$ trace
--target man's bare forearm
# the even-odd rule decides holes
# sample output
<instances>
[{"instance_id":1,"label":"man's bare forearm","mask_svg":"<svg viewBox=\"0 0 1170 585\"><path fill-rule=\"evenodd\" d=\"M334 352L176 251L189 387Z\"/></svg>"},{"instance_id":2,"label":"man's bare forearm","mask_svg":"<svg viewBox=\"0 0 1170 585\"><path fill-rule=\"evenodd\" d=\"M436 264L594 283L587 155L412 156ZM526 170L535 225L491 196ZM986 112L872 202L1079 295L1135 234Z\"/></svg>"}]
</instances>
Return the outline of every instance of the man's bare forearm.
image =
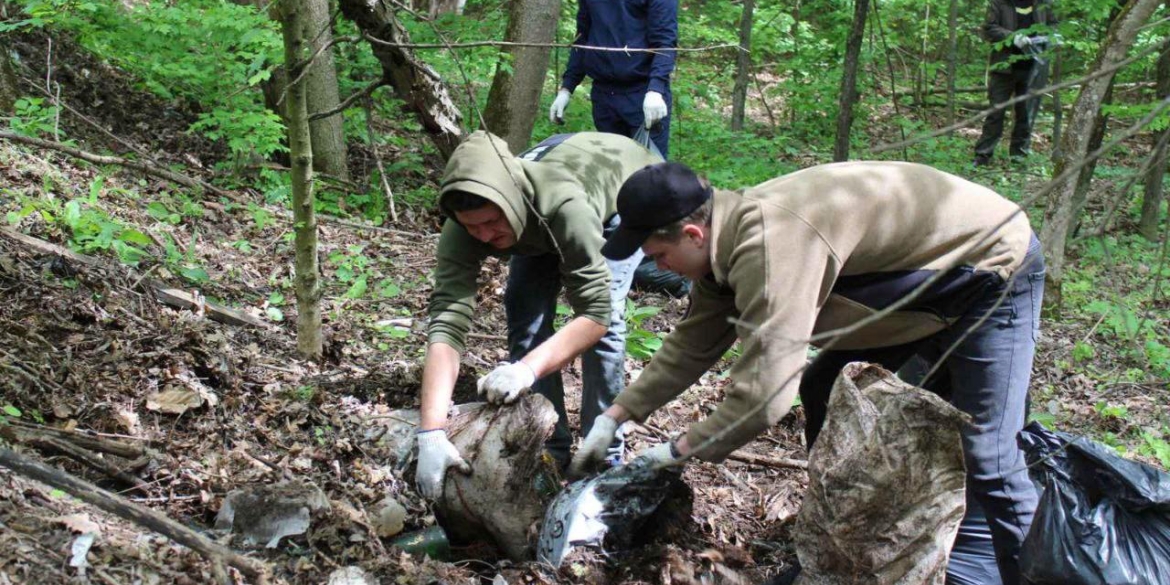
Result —
<instances>
[{"instance_id":1,"label":"man's bare forearm","mask_svg":"<svg viewBox=\"0 0 1170 585\"><path fill-rule=\"evenodd\" d=\"M428 346L424 366L421 395L420 420L420 430L430 430L446 428L447 415L459 369L460 354L455 348L445 343L437 342Z\"/></svg>"},{"instance_id":2,"label":"man's bare forearm","mask_svg":"<svg viewBox=\"0 0 1170 585\"><path fill-rule=\"evenodd\" d=\"M576 317L543 343L532 350L521 360L532 368L538 379L551 373L558 371L600 340L607 331L606 327L584 317Z\"/></svg>"}]
</instances>

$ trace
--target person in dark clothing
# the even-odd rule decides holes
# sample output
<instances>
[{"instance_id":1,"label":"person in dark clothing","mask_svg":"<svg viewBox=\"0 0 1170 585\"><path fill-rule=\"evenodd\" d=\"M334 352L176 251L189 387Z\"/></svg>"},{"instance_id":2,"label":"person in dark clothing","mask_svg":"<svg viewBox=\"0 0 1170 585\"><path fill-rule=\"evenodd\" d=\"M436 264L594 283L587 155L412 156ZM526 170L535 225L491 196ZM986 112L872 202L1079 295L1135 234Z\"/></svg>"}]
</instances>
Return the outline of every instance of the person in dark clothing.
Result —
<instances>
[{"instance_id":1,"label":"person in dark clothing","mask_svg":"<svg viewBox=\"0 0 1170 585\"><path fill-rule=\"evenodd\" d=\"M990 73L988 81L989 100L992 106L1001 104L1043 86L1047 81L1047 62L1043 54L1048 48L1051 39L1044 28L1056 25L1049 0L991 0L983 33L986 40L995 44L990 55ZM1014 105L1014 123L1008 152L1013 159L1026 157L1030 153L1031 131L1040 100L1037 96ZM975 165L985 165L991 162L995 148L1003 133L1005 110L1001 109L989 115L985 120L980 138L975 147Z\"/></svg>"},{"instance_id":2,"label":"person in dark clothing","mask_svg":"<svg viewBox=\"0 0 1170 585\"><path fill-rule=\"evenodd\" d=\"M640 129L647 129L652 143L664 160L669 153L671 89L670 78L674 68L675 54L671 51L661 53L602 51L573 48L571 52L559 92L550 109L550 119L554 124L562 120L571 95L587 75L593 80L591 95L593 121L597 131L615 133L634 138ZM590 47L673 48L677 47L677 0L630 0L619 2L603 0L580 0L577 17L577 34L574 44ZM686 296L690 292L691 281L674 273L657 269L652 261L644 261L634 273L634 289L650 292L661 292L676 298Z\"/></svg>"},{"instance_id":3,"label":"person in dark clothing","mask_svg":"<svg viewBox=\"0 0 1170 585\"><path fill-rule=\"evenodd\" d=\"M675 55L673 51L655 52L604 51L574 48L570 53L561 88L550 109L550 120L555 123L562 119L572 93L587 74L593 81L591 95L594 125L598 131L616 133L633 138L640 127L649 129L651 139L663 158L667 158L669 147L669 105L671 101L670 76L674 69ZM574 44L589 47L645 49L673 49L677 47L677 0L580 0L577 17L577 34Z\"/></svg>"}]
</instances>

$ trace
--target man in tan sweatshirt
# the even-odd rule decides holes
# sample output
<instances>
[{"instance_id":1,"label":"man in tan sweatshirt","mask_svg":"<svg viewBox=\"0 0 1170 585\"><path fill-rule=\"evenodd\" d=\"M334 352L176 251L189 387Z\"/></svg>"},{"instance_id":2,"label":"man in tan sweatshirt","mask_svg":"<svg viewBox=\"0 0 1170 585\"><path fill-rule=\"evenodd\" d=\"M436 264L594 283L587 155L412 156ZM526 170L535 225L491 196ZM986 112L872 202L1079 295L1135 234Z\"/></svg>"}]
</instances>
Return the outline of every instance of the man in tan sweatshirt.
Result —
<instances>
[{"instance_id":1,"label":"man in tan sweatshirt","mask_svg":"<svg viewBox=\"0 0 1170 585\"><path fill-rule=\"evenodd\" d=\"M1017 556L1038 500L1014 437L1023 425L1043 287L1044 261L1027 218L1016 204L981 186L922 165L894 162L854 162L816 166L737 192L714 190L683 164L653 164L631 175L618 194L617 208L624 221L602 250L607 258L621 258L642 251L663 267L694 279L690 310L641 374L595 422L572 463L578 474L603 455L610 439L606 431L631 418L641 420L691 386L739 338L743 346L721 405L675 440L652 448L645 454L667 464L692 456L717 463L783 418L799 390L809 423L806 434L810 448L821 426L831 386L841 368L850 361L872 361L894 370L915 354L941 363L939 377L949 384L948 399L975 420L963 433L971 507L957 538L948 570L948 583L1019 583ZM822 350L806 369L806 348L811 343ZM874 320L880 311L896 309Z\"/></svg>"}]
</instances>

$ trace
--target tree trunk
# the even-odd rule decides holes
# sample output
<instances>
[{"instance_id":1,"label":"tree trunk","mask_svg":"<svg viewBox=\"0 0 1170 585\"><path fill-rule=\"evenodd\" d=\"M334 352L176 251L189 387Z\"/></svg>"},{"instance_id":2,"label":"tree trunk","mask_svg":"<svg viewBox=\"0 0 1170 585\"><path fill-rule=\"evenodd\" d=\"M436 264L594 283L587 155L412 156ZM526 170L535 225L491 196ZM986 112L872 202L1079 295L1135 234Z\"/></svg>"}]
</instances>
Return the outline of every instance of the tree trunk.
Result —
<instances>
[{"instance_id":1,"label":"tree trunk","mask_svg":"<svg viewBox=\"0 0 1170 585\"><path fill-rule=\"evenodd\" d=\"M837 122L837 129L833 160L837 162L849 160L850 131L853 120L853 110L859 96L856 88L857 74L869 5L869 0L855 0L854 18L847 42L844 70L841 84Z\"/></svg>"},{"instance_id":2,"label":"tree trunk","mask_svg":"<svg viewBox=\"0 0 1170 585\"><path fill-rule=\"evenodd\" d=\"M1075 173L1069 177L1060 178L1064 173L1086 157L1094 122L1115 73L1110 73L1085 82L1073 107L1068 126L1062 139L1061 156L1056 162L1053 174L1059 182L1054 186L1050 202L1046 210L1041 237L1047 256L1047 281L1045 304L1050 310L1059 311L1061 304L1061 287L1068 234L1080 211L1075 205L1078 178ZM1114 65L1123 59L1133 43L1139 30L1148 21L1160 0L1130 0L1110 26L1097 59L1090 71L1096 72Z\"/></svg>"},{"instance_id":3,"label":"tree trunk","mask_svg":"<svg viewBox=\"0 0 1170 585\"><path fill-rule=\"evenodd\" d=\"M406 108L418 115L422 125L445 161L462 139L461 114L449 95L438 74L415 56L410 49L371 41L370 45L373 53L383 67L383 77L395 91L396 96L406 104ZM391 5L386 2L370 2L363 0L338 0L342 13L356 24L362 32L384 43L401 44L410 43L409 35L395 16Z\"/></svg>"},{"instance_id":4,"label":"tree trunk","mask_svg":"<svg viewBox=\"0 0 1170 585\"><path fill-rule=\"evenodd\" d=\"M958 40L957 36L959 7L958 0L949 0L948 21L947 85L946 99L948 116L948 125L953 125L956 120L955 105L957 66L957 50Z\"/></svg>"},{"instance_id":5,"label":"tree trunk","mask_svg":"<svg viewBox=\"0 0 1170 585\"><path fill-rule=\"evenodd\" d=\"M1085 153L1096 152L1104 142L1109 116L1102 110L1113 103L1114 80L1110 82L1094 119L1092 130ZM1083 209L1088 199L1089 191L1096 165L1100 159L1096 159L1089 162L1079 170L1073 202L1073 208L1079 211ZM1082 217L1077 216L1071 230L1071 237L1075 238L1081 226Z\"/></svg>"},{"instance_id":6,"label":"tree trunk","mask_svg":"<svg viewBox=\"0 0 1170 585\"><path fill-rule=\"evenodd\" d=\"M343 129L343 118L339 115L309 122L314 158L314 170L348 181L347 149ZM337 107L340 102L334 53L333 48L326 48L318 55L306 75L307 106L310 113L328 111ZM312 44L314 52L332 42L332 31L328 0L307 0L305 4L307 28L303 36ZM273 71L271 77L261 84L266 107L280 116L286 124L289 120L285 88L288 82L286 73L282 68ZM262 9L269 4L269 0L232 0L233 3Z\"/></svg>"},{"instance_id":7,"label":"tree trunk","mask_svg":"<svg viewBox=\"0 0 1170 585\"><path fill-rule=\"evenodd\" d=\"M1143 203L1139 223L1139 233L1148 240L1156 241L1158 237L1158 228L1161 204L1163 197L1164 178L1168 161L1166 144L1162 137L1170 132L1170 127L1162 130L1156 143L1162 143L1152 155L1152 159L1144 181ZM1170 97L1170 44L1166 44L1157 63L1157 81L1156 96L1160 100ZM1170 9L1170 0L1166 0L1167 9Z\"/></svg>"},{"instance_id":8,"label":"tree trunk","mask_svg":"<svg viewBox=\"0 0 1170 585\"><path fill-rule=\"evenodd\" d=\"M750 49L751 45L751 33L753 22L754 0L744 0L742 10L739 33L740 49L737 53L736 79L733 91L733 100L731 126L731 130L738 131L743 130L751 61Z\"/></svg>"},{"instance_id":9,"label":"tree trunk","mask_svg":"<svg viewBox=\"0 0 1170 585\"><path fill-rule=\"evenodd\" d=\"M18 90L17 81L8 46L4 39L4 37L0 36L0 115L8 115L12 114L15 102L20 95Z\"/></svg>"},{"instance_id":10,"label":"tree trunk","mask_svg":"<svg viewBox=\"0 0 1170 585\"><path fill-rule=\"evenodd\" d=\"M306 80L301 78L305 61L311 53L306 31L311 30L311 20L306 5L313 0L286 0L272 5L273 17L281 22L284 42L285 66L288 78L295 81L287 89L288 132L291 164L292 202L293 207L296 263L295 288L297 303L297 343L299 353L309 360L321 357L323 343L321 327L319 266L317 248L317 225L312 187L312 171L313 157L308 118Z\"/></svg>"},{"instance_id":11,"label":"tree trunk","mask_svg":"<svg viewBox=\"0 0 1170 585\"><path fill-rule=\"evenodd\" d=\"M529 143L536 118L540 111L540 95L548 69L552 49L547 47L507 47L501 57L493 80L484 114L484 121L490 131L504 138L512 152L522 152ZM557 21L561 8L561 0L513 0L510 4L508 25L504 39L511 42L542 44L549 44L554 41Z\"/></svg>"},{"instance_id":12,"label":"tree trunk","mask_svg":"<svg viewBox=\"0 0 1170 585\"><path fill-rule=\"evenodd\" d=\"M1052 92L1053 106L1053 127L1052 142L1053 146L1051 154L1051 158L1055 163L1061 156L1061 148L1063 125L1063 113L1062 90L1057 90ZM1054 56L1053 62L1052 79L1051 83L1055 85L1062 82L1062 58L1061 53L1058 49Z\"/></svg>"},{"instance_id":13,"label":"tree trunk","mask_svg":"<svg viewBox=\"0 0 1170 585\"><path fill-rule=\"evenodd\" d=\"M310 122L310 130L313 153L313 170L348 181L347 150L343 128L343 115L336 115ZM340 103L337 75L333 47L321 51L310 66L305 78L307 108L309 112L320 112L335 109ZM304 21L309 28L305 32L305 37L309 42L313 53L331 44L333 39L328 0L306 0L304 4L307 11Z\"/></svg>"}]
</instances>

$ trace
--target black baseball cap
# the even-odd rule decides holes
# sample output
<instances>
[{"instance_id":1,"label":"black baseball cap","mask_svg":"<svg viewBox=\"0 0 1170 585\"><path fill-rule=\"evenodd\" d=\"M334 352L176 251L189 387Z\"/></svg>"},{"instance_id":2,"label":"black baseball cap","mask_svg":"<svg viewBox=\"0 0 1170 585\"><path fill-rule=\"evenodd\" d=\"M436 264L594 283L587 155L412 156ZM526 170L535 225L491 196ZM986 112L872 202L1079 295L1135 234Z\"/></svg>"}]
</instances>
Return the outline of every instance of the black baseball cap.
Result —
<instances>
[{"instance_id":1,"label":"black baseball cap","mask_svg":"<svg viewBox=\"0 0 1170 585\"><path fill-rule=\"evenodd\" d=\"M620 226L608 239L602 249L602 255L611 260L622 260L634 254L655 230L667 226L688 216L704 204L711 196L711 190L703 186L696 174L683 163L665 162L646 166L632 174L620 188L616 203L617 211L621 218Z\"/></svg>"}]
</instances>

